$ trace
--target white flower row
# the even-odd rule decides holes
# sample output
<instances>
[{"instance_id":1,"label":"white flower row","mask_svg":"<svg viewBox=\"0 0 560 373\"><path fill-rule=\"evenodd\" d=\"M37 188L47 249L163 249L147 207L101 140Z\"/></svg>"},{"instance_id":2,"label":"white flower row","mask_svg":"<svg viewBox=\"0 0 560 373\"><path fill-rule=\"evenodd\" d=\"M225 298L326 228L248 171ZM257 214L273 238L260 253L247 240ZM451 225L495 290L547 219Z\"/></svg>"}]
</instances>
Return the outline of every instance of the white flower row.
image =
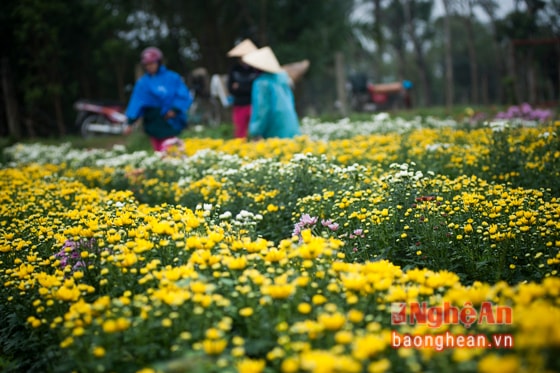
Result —
<instances>
[{"instance_id":1,"label":"white flower row","mask_svg":"<svg viewBox=\"0 0 560 373\"><path fill-rule=\"evenodd\" d=\"M457 127L458 122L452 119L439 119L429 116L423 118L419 116L409 120L398 117L392 117L387 113L380 113L372 115L370 120L362 121L351 121L347 117L335 122L321 122L319 119L306 117L302 119L301 127L302 133L314 140L328 141L328 140L349 138L360 135L383 134L392 132L397 133L403 133L412 130L427 127L433 128L450 127Z\"/></svg>"}]
</instances>

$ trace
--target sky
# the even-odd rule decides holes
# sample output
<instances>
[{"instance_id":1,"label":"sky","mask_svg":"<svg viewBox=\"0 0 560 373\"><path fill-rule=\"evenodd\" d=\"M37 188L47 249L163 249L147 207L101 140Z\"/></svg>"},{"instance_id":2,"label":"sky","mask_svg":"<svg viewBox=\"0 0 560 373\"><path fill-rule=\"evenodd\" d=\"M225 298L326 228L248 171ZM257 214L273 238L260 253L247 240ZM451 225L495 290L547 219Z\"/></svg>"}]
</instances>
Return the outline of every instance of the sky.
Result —
<instances>
[{"instance_id":1,"label":"sky","mask_svg":"<svg viewBox=\"0 0 560 373\"><path fill-rule=\"evenodd\" d=\"M515 7L515 0L498 0L497 2L499 7L497 11L497 18L503 18L507 14L511 12ZM357 8L351 18L358 19L367 19L371 20L371 9L372 3L366 2L364 6ZM433 10L433 17L436 18L443 15L444 11L443 0L433 0L434 5ZM486 14L478 7L476 7L475 15L483 22L484 22L489 20ZM523 7L523 2L520 2L520 6Z\"/></svg>"},{"instance_id":2,"label":"sky","mask_svg":"<svg viewBox=\"0 0 560 373\"><path fill-rule=\"evenodd\" d=\"M497 18L503 18L503 16L511 12L515 7L515 0L499 0L497 2L499 6L497 13ZM444 14L444 8L442 0L434 0L433 14L437 17ZM488 20L488 18L484 12L480 9L476 9L475 14L480 20L484 22ZM522 1L520 5L524 4Z\"/></svg>"},{"instance_id":3,"label":"sky","mask_svg":"<svg viewBox=\"0 0 560 373\"><path fill-rule=\"evenodd\" d=\"M353 20L361 19L366 21L372 22L373 18L371 7L373 6L371 2L366 2L360 7L356 8L351 16ZM514 9L516 0L497 0L498 8L496 15L498 19L502 18ZM433 8L432 19L436 19L444 14L443 0L433 0L434 6ZM371 52L375 51L375 43L367 39L368 38L357 36L361 38L362 45L365 49ZM476 6L475 11L476 17L482 22L487 22L490 20L483 10ZM524 1L520 1L520 8L523 9L524 5Z\"/></svg>"}]
</instances>

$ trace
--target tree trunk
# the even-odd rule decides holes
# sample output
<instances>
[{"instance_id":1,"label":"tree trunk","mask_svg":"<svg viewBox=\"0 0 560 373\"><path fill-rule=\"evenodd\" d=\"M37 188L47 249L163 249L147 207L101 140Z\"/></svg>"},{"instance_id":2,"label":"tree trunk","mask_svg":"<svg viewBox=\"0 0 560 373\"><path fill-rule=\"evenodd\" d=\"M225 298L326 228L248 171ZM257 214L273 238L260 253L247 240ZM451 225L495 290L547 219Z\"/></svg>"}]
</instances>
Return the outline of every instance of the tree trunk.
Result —
<instances>
[{"instance_id":1,"label":"tree trunk","mask_svg":"<svg viewBox=\"0 0 560 373\"><path fill-rule=\"evenodd\" d=\"M560 44L556 44L557 56L557 60L556 58L557 64L556 63L557 69L557 91L554 93L558 95L553 98L559 101L560 101Z\"/></svg>"},{"instance_id":2,"label":"tree trunk","mask_svg":"<svg viewBox=\"0 0 560 373\"><path fill-rule=\"evenodd\" d=\"M481 82L481 89L482 103L485 105L489 105L489 94L488 89L489 91L488 82L488 75L485 73L484 72Z\"/></svg>"},{"instance_id":3,"label":"tree trunk","mask_svg":"<svg viewBox=\"0 0 560 373\"><path fill-rule=\"evenodd\" d=\"M266 20L266 16L267 0L260 0L260 11L259 30L258 34L259 36L259 40L260 46L264 46L268 45L268 40L266 30L267 24Z\"/></svg>"},{"instance_id":4,"label":"tree trunk","mask_svg":"<svg viewBox=\"0 0 560 373\"><path fill-rule=\"evenodd\" d=\"M511 91L509 95L509 103L516 104L520 103L521 95L521 90L519 82L519 79L517 79L516 68L517 70L515 47L510 41L509 46L509 51L510 57L506 60L508 60L508 78L511 79L511 83L508 85L508 89Z\"/></svg>"},{"instance_id":5,"label":"tree trunk","mask_svg":"<svg viewBox=\"0 0 560 373\"><path fill-rule=\"evenodd\" d=\"M504 67L500 44L495 35L494 42L494 59L496 67L496 89L497 99L498 103L503 104L504 100L504 95L502 83L504 75Z\"/></svg>"},{"instance_id":6,"label":"tree trunk","mask_svg":"<svg viewBox=\"0 0 560 373\"><path fill-rule=\"evenodd\" d=\"M125 69L122 63L116 63L115 66L115 74L117 86L118 94L118 100L121 102L126 102L125 85L124 81Z\"/></svg>"},{"instance_id":7,"label":"tree trunk","mask_svg":"<svg viewBox=\"0 0 560 373\"><path fill-rule=\"evenodd\" d=\"M91 71L91 65L89 57L91 54L90 48L83 48L81 52L80 58L81 62L81 66L79 79L82 90L83 91L79 94L83 97L88 98L92 98L93 94L91 84L91 75L86 72Z\"/></svg>"},{"instance_id":8,"label":"tree trunk","mask_svg":"<svg viewBox=\"0 0 560 373\"><path fill-rule=\"evenodd\" d=\"M452 39L450 27L450 21L451 11L450 7L449 0L443 0L445 10L444 23L445 47L445 77L446 95L445 102L447 111L450 112L453 105L454 99L453 67L452 51L451 46Z\"/></svg>"},{"instance_id":9,"label":"tree trunk","mask_svg":"<svg viewBox=\"0 0 560 373\"><path fill-rule=\"evenodd\" d=\"M415 58L419 69L420 79L424 94L423 95L423 102L425 106L431 106L431 93L432 91L427 68L425 61L423 50L420 42L416 34L415 27L411 16L410 5L409 1L404 1L403 7L407 26L409 35L413 43L415 54Z\"/></svg>"},{"instance_id":10,"label":"tree trunk","mask_svg":"<svg viewBox=\"0 0 560 373\"><path fill-rule=\"evenodd\" d=\"M4 97L9 133L16 141L22 138L21 133L17 99L13 87L13 80L11 74L8 57L4 57L1 61L2 67L1 65L2 88L4 93ZM28 134L33 137L35 133L32 131Z\"/></svg>"},{"instance_id":11,"label":"tree trunk","mask_svg":"<svg viewBox=\"0 0 560 373\"><path fill-rule=\"evenodd\" d=\"M222 74L228 70L226 65L228 60L224 51L224 49L227 51L227 48L224 48L225 43L222 40L222 31L215 19L210 18L205 23L204 29L194 34L199 41L201 59L199 67L204 67L210 75L215 74Z\"/></svg>"},{"instance_id":12,"label":"tree trunk","mask_svg":"<svg viewBox=\"0 0 560 373\"><path fill-rule=\"evenodd\" d=\"M528 99L529 103L533 104L537 103L537 94L536 69L533 56L533 50L534 49L530 48L527 54L527 83Z\"/></svg>"},{"instance_id":13,"label":"tree trunk","mask_svg":"<svg viewBox=\"0 0 560 373\"><path fill-rule=\"evenodd\" d=\"M344 55L340 52L335 53L335 67L336 79L337 99L339 103L340 112L343 116L347 116L347 109L346 86L346 81L344 71Z\"/></svg>"},{"instance_id":14,"label":"tree trunk","mask_svg":"<svg viewBox=\"0 0 560 373\"><path fill-rule=\"evenodd\" d=\"M403 48L402 47L400 48L396 48L397 58L397 68L399 80L403 80L406 79L406 75L405 62L406 64L405 52Z\"/></svg>"},{"instance_id":15,"label":"tree trunk","mask_svg":"<svg viewBox=\"0 0 560 373\"><path fill-rule=\"evenodd\" d=\"M60 94L55 94L54 96L53 94L53 99L55 111L57 128L60 136L65 136L66 134L66 126L65 126L63 113L61 99Z\"/></svg>"},{"instance_id":16,"label":"tree trunk","mask_svg":"<svg viewBox=\"0 0 560 373\"><path fill-rule=\"evenodd\" d=\"M497 24L497 20L495 12L494 2L487 0L483 1L479 0L478 4L481 6L490 19L493 41L493 50L495 67L496 97L498 103L503 104L504 102L504 89L503 85L504 71L503 53L498 39Z\"/></svg>"},{"instance_id":17,"label":"tree trunk","mask_svg":"<svg viewBox=\"0 0 560 373\"><path fill-rule=\"evenodd\" d=\"M381 4L381 0L373 0L374 10L373 9L374 15L374 39L379 49L380 54L382 55L384 50L384 41L381 27L382 23L382 19L381 10L382 12Z\"/></svg>"},{"instance_id":18,"label":"tree trunk","mask_svg":"<svg viewBox=\"0 0 560 373\"><path fill-rule=\"evenodd\" d=\"M471 97L471 102L475 104L479 103L479 90L478 83L479 79L478 74L478 69L477 56L474 38L473 28L472 23L472 19L474 18L473 9L473 0L468 0L468 16L464 18L464 22L466 27L467 35L467 39L469 59L470 63Z\"/></svg>"},{"instance_id":19,"label":"tree trunk","mask_svg":"<svg viewBox=\"0 0 560 373\"><path fill-rule=\"evenodd\" d=\"M402 5L399 0L394 2L396 10L393 10L393 19L388 22L392 23L390 28L393 35L388 39L392 42L390 44L393 48L396 53L397 63L397 71L399 80L403 80L407 78L406 59L405 45L404 36L404 22L401 21L399 22L395 20L403 18L399 16L398 9L403 10Z\"/></svg>"}]
</instances>

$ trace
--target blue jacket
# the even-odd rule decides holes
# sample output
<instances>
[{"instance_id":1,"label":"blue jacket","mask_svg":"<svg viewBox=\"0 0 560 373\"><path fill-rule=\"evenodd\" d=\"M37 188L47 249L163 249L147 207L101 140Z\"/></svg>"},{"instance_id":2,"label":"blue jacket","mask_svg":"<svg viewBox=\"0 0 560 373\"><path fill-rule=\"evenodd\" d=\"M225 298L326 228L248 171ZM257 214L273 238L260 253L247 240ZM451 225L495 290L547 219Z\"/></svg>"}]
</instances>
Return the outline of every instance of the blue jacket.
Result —
<instances>
[{"instance_id":1,"label":"blue jacket","mask_svg":"<svg viewBox=\"0 0 560 373\"><path fill-rule=\"evenodd\" d=\"M253 83L251 104L252 110L249 126L249 135L253 137L260 136L264 138L278 137L279 138L292 138L301 134L299 127L299 121L295 110L294 97L289 83L289 79L286 73L282 72L276 74L263 72L257 77Z\"/></svg>"},{"instance_id":2,"label":"blue jacket","mask_svg":"<svg viewBox=\"0 0 560 373\"><path fill-rule=\"evenodd\" d=\"M167 69L164 65L161 65L155 75L144 74L135 85L125 114L131 124L140 117L143 117L144 131L150 136L161 139L178 135L187 125L187 112L193 101L192 95L178 73ZM172 109L176 112L176 116L167 120L163 118L166 113Z\"/></svg>"}]
</instances>

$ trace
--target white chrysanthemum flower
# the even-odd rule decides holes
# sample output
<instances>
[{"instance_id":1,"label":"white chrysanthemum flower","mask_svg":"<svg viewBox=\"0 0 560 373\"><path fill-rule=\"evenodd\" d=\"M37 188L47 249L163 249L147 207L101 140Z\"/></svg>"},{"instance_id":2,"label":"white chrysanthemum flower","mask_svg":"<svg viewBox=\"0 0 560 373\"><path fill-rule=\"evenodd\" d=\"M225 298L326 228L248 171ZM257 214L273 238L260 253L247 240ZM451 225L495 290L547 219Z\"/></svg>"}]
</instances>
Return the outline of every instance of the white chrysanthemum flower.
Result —
<instances>
[{"instance_id":1,"label":"white chrysanthemum flower","mask_svg":"<svg viewBox=\"0 0 560 373\"><path fill-rule=\"evenodd\" d=\"M493 120L495 121L487 122L487 124L491 129L494 132L502 132L506 129L510 127L509 123L507 121L503 120Z\"/></svg>"}]
</instances>

